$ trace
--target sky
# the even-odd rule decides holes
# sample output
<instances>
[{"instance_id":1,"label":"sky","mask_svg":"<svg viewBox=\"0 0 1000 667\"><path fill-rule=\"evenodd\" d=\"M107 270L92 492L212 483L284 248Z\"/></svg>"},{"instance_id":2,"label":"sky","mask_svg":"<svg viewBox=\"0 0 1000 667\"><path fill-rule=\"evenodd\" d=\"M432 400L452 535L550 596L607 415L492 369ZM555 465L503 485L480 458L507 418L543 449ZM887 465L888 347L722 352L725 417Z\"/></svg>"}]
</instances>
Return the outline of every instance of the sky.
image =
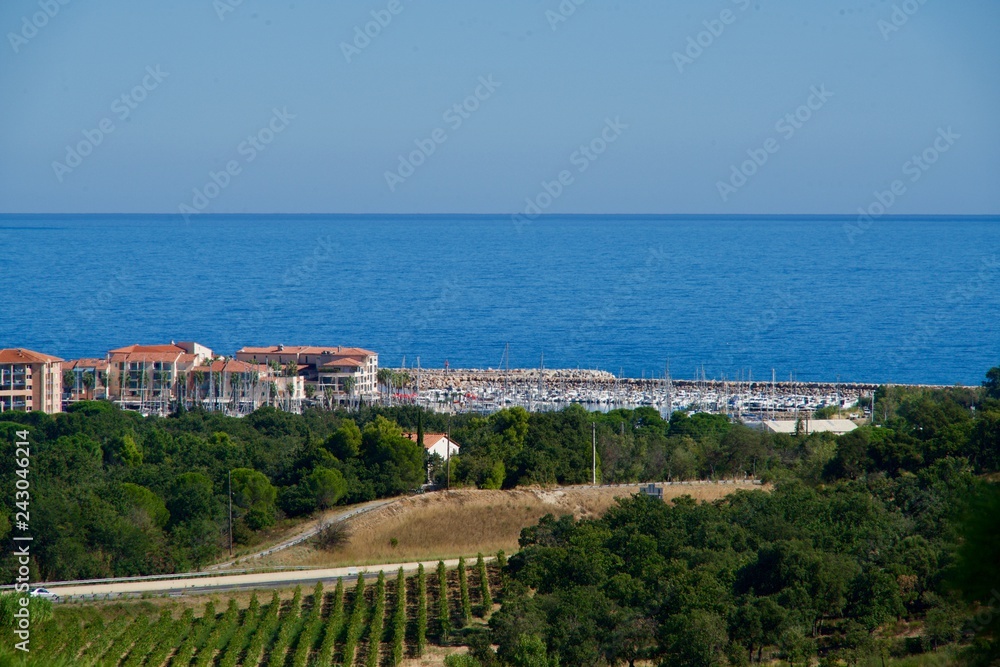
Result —
<instances>
[{"instance_id":1,"label":"sky","mask_svg":"<svg viewBox=\"0 0 1000 667\"><path fill-rule=\"evenodd\" d=\"M813 2L798 0L503 0L375 0L360 2L229 0L102 0L6 0L0 8L0 213L414 213L835 214L1000 214L1000 75L1000 4L993 0L841 0Z\"/></svg>"}]
</instances>

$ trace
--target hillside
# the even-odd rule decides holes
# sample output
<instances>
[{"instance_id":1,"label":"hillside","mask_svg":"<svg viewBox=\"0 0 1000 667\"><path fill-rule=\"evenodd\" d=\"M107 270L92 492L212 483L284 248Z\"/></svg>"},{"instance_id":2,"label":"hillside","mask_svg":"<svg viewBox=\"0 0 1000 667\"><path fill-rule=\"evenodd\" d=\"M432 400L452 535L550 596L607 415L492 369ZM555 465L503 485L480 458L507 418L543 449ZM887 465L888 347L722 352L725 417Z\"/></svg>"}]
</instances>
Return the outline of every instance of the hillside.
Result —
<instances>
[{"instance_id":1,"label":"hillside","mask_svg":"<svg viewBox=\"0 0 1000 667\"><path fill-rule=\"evenodd\" d=\"M347 543L332 551L321 551L312 540L255 561L254 565L303 565L316 567L435 559L480 553L493 554L502 549L508 553L516 552L521 529L536 524L546 513L558 516L570 514L577 518L592 518L602 515L618 498L631 496L639 490L637 485L609 487L522 488L513 490L485 490L469 489L435 492L402 498L347 522ZM730 484L693 483L664 487L666 499L688 494L697 500L711 501L725 496L740 488L762 488L748 483Z\"/></svg>"}]
</instances>

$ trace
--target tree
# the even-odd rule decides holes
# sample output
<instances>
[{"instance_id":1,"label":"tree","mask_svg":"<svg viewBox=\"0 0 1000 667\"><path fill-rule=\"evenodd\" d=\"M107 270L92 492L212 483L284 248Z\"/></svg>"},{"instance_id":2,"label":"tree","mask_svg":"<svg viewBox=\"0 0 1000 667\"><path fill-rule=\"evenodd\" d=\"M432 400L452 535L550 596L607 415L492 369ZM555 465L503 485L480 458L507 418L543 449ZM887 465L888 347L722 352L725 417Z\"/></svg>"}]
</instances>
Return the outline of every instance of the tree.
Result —
<instances>
[{"instance_id":1,"label":"tree","mask_svg":"<svg viewBox=\"0 0 1000 667\"><path fill-rule=\"evenodd\" d=\"M404 492L418 487L424 479L424 463L425 453L419 445L402 435L402 429L396 424L379 415L375 420L367 425L362 433L361 457L364 463L371 471L376 490L381 495L392 495Z\"/></svg>"},{"instance_id":2,"label":"tree","mask_svg":"<svg viewBox=\"0 0 1000 667\"><path fill-rule=\"evenodd\" d=\"M305 486L318 508L324 509L334 506L347 493L348 487L343 475L337 470L317 466L304 480Z\"/></svg>"},{"instance_id":3,"label":"tree","mask_svg":"<svg viewBox=\"0 0 1000 667\"><path fill-rule=\"evenodd\" d=\"M510 667L558 667L559 663L558 659L549 657L544 642L537 635L524 635L519 638L512 651L509 661Z\"/></svg>"},{"instance_id":4,"label":"tree","mask_svg":"<svg viewBox=\"0 0 1000 667\"><path fill-rule=\"evenodd\" d=\"M865 428L860 428L837 438L837 448L835 456L826 467L825 475L832 479L845 478L856 479L865 473L872 464L869 454L869 430Z\"/></svg>"},{"instance_id":5,"label":"tree","mask_svg":"<svg viewBox=\"0 0 1000 667\"><path fill-rule=\"evenodd\" d=\"M334 456L343 461L359 457L362 441L362 434L356 423L353 420L345 419L338 428L325 442L325 446Z\"/></svg>"},{"instance_id":6,"label":"tree","mask_svg":"<svg viewBox=\"0 0 1000 667\"><path fill-rule=\"evenodd\" d=\"M347 394L352 405L353 405L353 401L354 391L357 384L357 380L353 377L349 376L349 377L344 378L343 385L345 393Z\"/></svg>"},{"instance_id":7,"label":"tree","mask_svg":"<svg viewBox=\"0 0 1000 667\"><path fill-rule=\"evenodd\" d=\"M163 500L148 488L127 482L121 485L123 495L130 510L130 520L139 526L145 523L151 524L161 529L165 527L169 521L170 514Z\"/></svg>"},{"instance_id":8,"label":"tree","mask_svg":"<svg viewBox=\"0 0 1000 667\"><path fill-rule=\"evenodd\" d=\"M232 471L232 489L234 506L242 510L243 518L250 530L259 530L274 523L275 517L275 503L277 495L277 491L264 474L255 470L244 468L239 468Z\"/></svg>"},{"instance_id":9,"label":"tree","mask_svg":"<svg viewBox=\"0 0 1000 667\"><path fill-rule=\"evenodd\" d=\"M983 611L976 616L976 630L982 641L974 650L975 664L994 665L1000 658L1000 601L1000 570L997 566L997 557L1000 552L1000 484L990 483L982 485L971 502L971 508L966 517L962 529L964 539L958 553L958 564L953 579L968 601L982 605Z\"/></svg>"},{"instance_id":10,"label":"tree","mask_svg":"<svg viewBox=\"0 0 1000 667\"><path fill-rule=\"evenodd\" d=\"M216 505L213 492L212 481L205 474L197 472L183 473L177 477L172 486L170 499L167 504L170 515L170 521L172 525L212 518Z\"/></svg>"},{"instance_id":11,"label":"tree","mask_svg":"<svg viewBox=\"0 0 1000 667\"><path fill-rule=\"evenodd\" d=\"M89 399L93 399L93 390L96 383L94 374L89 371L83 374L82 381L83 386L87 389L87 396Z\"/></svg>"},{"instance_id":12,"label":"tree","mask_svg":"<svg viewBox=\"0 0 1000 667\"><path fill-rule=\"evenodd\" d=\"M110 439L105 451L106 457L110 463L121 464L131 468L141 466L143 459L143 453L132 433L128 432Z\"/></svg>"},{"instance_id":13,"label":"tree","mask_svg":"<svg viewBox=\"0 0 1000 667\"><path fill-rule=\"evenodd\" d=\"M986 380L984 380L982 384L986 391L987 395L991 398L1000 400L1000 366L997 366L990 369L986 374Z\"/></svg>"}]
</instances>

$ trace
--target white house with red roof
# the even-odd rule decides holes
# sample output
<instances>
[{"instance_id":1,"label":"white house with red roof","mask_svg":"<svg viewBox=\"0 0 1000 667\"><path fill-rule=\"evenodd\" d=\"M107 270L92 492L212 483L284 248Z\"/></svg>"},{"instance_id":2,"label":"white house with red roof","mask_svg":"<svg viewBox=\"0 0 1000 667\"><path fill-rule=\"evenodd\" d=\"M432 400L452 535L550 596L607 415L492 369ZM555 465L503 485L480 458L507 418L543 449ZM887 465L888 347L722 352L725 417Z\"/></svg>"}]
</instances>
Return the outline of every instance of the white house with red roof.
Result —
<instances>
[{"instance_id":1,"label":"white house with red roof","mask_svg":"<svg viewBox=\"0 0 1000 667\"><path fill-rule=\"evenodd\" d=\"M436 454L443 459L459 455L460 446L443 433L425 433L423 445L427 455ZM416 433L405 433L406 437L414 442L418 442L418 437Z\"/></svg>"}]
</instances>

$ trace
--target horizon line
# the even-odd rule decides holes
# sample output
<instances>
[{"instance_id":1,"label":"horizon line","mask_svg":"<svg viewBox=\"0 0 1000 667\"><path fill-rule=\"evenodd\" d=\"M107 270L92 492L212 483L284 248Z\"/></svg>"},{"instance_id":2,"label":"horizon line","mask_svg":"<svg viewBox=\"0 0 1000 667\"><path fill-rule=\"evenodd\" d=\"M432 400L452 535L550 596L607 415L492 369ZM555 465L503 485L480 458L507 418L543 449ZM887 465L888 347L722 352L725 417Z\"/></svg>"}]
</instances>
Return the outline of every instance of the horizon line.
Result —
<instances>
[{"instance_id":1,"label":"horizon line","mask_svg":"<svg viewBox=\"0 0 1000 667\"><path fill-rule=\"evenodd\" d=\"M809 218L824 219L858 219L859 213L639 213L546 213L529 220L528 223L544 219L577 218L610 218L679 219L805 219ZM485 219L512 218L524 214L498 213L379 213L323 212L297 213L277 212L221 213L198 213L187 218L274 217L394 218L481 218ZM179 213L118 212L85 212L79 213L57 212L0 212L0 218L47 217L129 217L139 216L174 219L184 219L186 215ZM881 220L946 219L1000 219L1000 212L976 214L941 213L919 214L884 214L876 219Z\"/></svg>"}]
</instances>

